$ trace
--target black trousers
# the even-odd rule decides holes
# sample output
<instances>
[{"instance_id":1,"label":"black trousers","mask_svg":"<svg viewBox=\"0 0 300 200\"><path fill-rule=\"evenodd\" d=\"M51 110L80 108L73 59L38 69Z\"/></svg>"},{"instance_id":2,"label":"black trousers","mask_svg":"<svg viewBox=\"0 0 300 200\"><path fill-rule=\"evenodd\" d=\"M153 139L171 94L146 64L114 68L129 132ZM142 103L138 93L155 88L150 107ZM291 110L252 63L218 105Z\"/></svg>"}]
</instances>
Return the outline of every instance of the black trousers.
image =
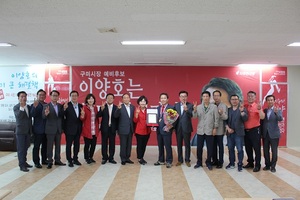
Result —
<instances>
[{"instance_id":1,"label":"black trousers","mask_svg":"<svg viewBox=\"0 0 300 200\"><path fill-rule=\"evenodd\" d=\"M28 148L30 145L30 135L28 134L16 134L17 146L17 152L19 164L19 167L24 167L26 166L27 156L27 152Z\"/></svg>"},{"instance_id":2,"label":"black trousers","mask_svg":"<svg viewBox=\"0 0 300 200\"><path fill-rule=\"evenodd\" d=\"M113 133L111 127L109 127L108 132L101 132L101 136L102 144L101 148L102 156L102 160L112 160L114 159L115 149L115 141L116 133ZM109 145L109 150L108 149L108 143ZM108 151L109 152L109 156L108 153Z\"/></svg>"},{"instance_id":3,"label":"black trousers","mask_svg":"<svg viewBox=\"0 0 300 200\"><path fill-rule=\"evenodd\" d=\"M204 141L206 142L207 150L207 155L206 164L207 166L211 166L212 165L211 160L212 160L213 142L213 137L215 136L209 135L203 134L205 135L197 135L197 163L198 165L202 165L202 157L203 151Z\"/></svg>"},{"instance_id":4,"label":"black trousers","mask_svg":"<svg viewBox=\"0 0 300 200\"><path fill-rule=\"evenodd\" d=\"M80 148L80 133L75 134L77 135L67 135L66 133L66 157L69 162L73 161L71 160L77 161L78 159L78 155ZM71 153L72 143L73 145L73 159Z\"/></svg>"},{"instance_id":5,"label":"black trousers","mask_svg":"<svg viewBox=\"0 0 300 200\"><path fill-rule=\"evenodd\" d=\"M213 163L222 164L224 163L224 148L223 139L224 135L215 135L213 141L213 160L212 158Z\"/></svg>"},{"instance_id":6,"label":"black trousers","mask_svg":"<svg viewBox=\"0 0 300 200\"><path fill-rule=\"evenodd\" d=\"M135 136L136 136L137 144L137 158L139 159L143 159L144 157L144 156L146 149L147 144L150 137L150 134L145 135L141 135L136 133Z\"/></svg>"},{"instance_id":7,"label":"black trousers","mask_svg":"<svg viewBox=\"0 0 300 200\"><path fill-rule=\"evenodd\" d=\"M181 128L177 131L176 132L177 145L178 157L178 162L184 163L183 162L183 151L182 149L183 143L184 141L185 149L185 162L190 162L191 147L190 143L191 133L183 132Z\"/></svg>"},{"instance_id":8,"label":"black trousers","mask_svg":"<svg viewBox=\"0 0 300 200\"><path fill-rule=\"evenodd\" d=\"M268 167L275 167L277 162L278 156L278 152L279 138L270 139L272 138L270 138L268 132L265 138L263 138L263 149L265 160L265 165ZM270 159L270 148L271 146L272 158L273 159Z\"/></svg>"},{"instance_id":9,"label":"black trousers","mask_svg":"<svg viewBox=\"0 0 300 200\"><path fill-rule=\"evenodd\" d=\"M46 135L47 139L47 161L48 163L52 163L53 161L53 145L55 145L55 150L54 159L57 163L58 162L61 160L60 151L61 153L61 133L58 133L54 134L48 134Z\"/></svg>"},{"instance_id":10,"label":"black trousers","mask_svg":"<svg viewBox=\"0 0 300 200\"><path fill-rule=\"evenodd\" d=\"M46 163L47 159L47 139L46 134L34 134L34 145L32 153L33 160L34 164L40 164L40 159L39 152L41 148L41 159L42 163Z\"/></svg>"},{"instance_id":11,"label":"black trousers","mask_svg":"<svg viewBox=\"0 0 300 200\"><path fill-rule=\"evenodd\" d=\"M261 163L260 165L261 159L261 136L259 127L255 127L255 128L245 130L245 135L244 139L246 152L248 157L247 162L250 164L254 164L253 149L255 153L255 167L261 167Z\"/></svg>"},{"instance_id":12,"label":"black trousers","mask_svg":"<svg viewBox=\"0 0 300 200\"><path fill-rule=\"evenodd\" d=\"M121 162L125 162L125 161L129 160L130 156L131 156L132 142L132 133L128 134L119 134L120 142L120 154Z\"/></svg>"},{"instance_id":13,"label":"black trousers","mask_svg":"<svg viewBox=\"0 0 300 200\"><path fill-rule=\"evenodd\" d=\"M87 160L91 159L93 158L96 146L97 138L94 134L91 139L84 137L85 146L84 147L84 159Z\"/></svg>"}]
</instances>

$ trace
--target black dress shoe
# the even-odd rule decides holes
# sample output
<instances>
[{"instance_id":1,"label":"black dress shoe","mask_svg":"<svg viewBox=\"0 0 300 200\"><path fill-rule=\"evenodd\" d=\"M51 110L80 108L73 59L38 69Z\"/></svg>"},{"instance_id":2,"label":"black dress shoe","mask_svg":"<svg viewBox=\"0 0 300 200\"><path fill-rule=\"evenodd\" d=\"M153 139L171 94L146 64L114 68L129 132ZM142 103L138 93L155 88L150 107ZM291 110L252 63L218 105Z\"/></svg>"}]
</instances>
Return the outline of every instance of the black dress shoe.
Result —
<instances>
[{"instance_id":1,"label":"black dress shoe","mask_svg":"<svg viewBox=\"0 0 300 200\"><path fill-rule=\"evenodd\" d=\"M25 167L30 168L34 167L26 162L25 165Z\"/></svg>"},{"instance_id":2,"label":"black dress shoe","mask_svg":"<svg viewBox=\"0 0 300 200\"><path fill-rule=\"evenodd\" d=\"M74 167L74 166L73 162L69 162L68 166L70 167Z\"/></svg>"},{"instance_id":3,"label":"black dress shoe","mask_svg":"<svg viewBox=\"0 0 300 200\"><path fill-rule=\"evenodd\" d=\"M114 160L109 160L109 163L116 164L118 163Z\"/></svg>"},{"instance_id":4,"label":"black dress shoe","mask_svg":"<svg viewBox=\"0 0 300 200\"><path fill-rule=\"evenodd\" d=\"M207 166L209 170L212 170L212 165L209 165Z\"/></svg>"},{"instance_id":5,"label":"black dress shoe","mask_svg":"<svg viewBox=\"0 0 300 200\"><path fill-rule=\"evenodd\" d=\"M164 165L165 163L160 161L156 161L158 162L154 163L155 166Z\"/></svg>"},{"instance_id":6,"label":"black dress shoe","mask_svg":"<svg viewBox=\"0 0 300 200\"><path fill-rule=\"evenodd\" d=\"M89 164L91 164L91 160L90 159L86 159L86 163Z\"/></svg>"},{"instance_id":7,"label":"black dress shoe","mask_svg":"<svg viewBox=\"0 0 300 200\"><path fill-rule=\"evenodd\" d=\"M43 164L41 165L45 165L49 164L45 161L41 163Z\"/></svg>"},{"instance_id":8,"label":"black dress shoe","mask_svg":"<svg viewBox=\"0 0 300 200\"><path fill-rule=\"evenodd\" d=\"M244 168L254 168L254 165L249 163L246 165L242 167Z\"/></svg>"},{"instance_id":9,"label":"black dress shoe","mask_svg":"<svg viewBox=\"0 0 300 200\"><path fill-rule=\"evenodd\" d=\"M73 163L73 164L81 166L79 165L83 165L77 160L74 160Z\"/></svg>"},{"instance_id":10,"label":"black dress shoe","mask_svg":"<svg viewBox=\"0 0 300 200\"><path fill-rule=\"evenodd\" d=\"M254 167L253 172L259 172L260 171L260 167Z\"/></svg>"},{"instance_id":11,"label":"black dress shoe","mask_svg":"<svg viewBox=\"0 0 300 200\"><path fill-rule=\"evenodd\" d=\"M62 161L55 161L54 165L63 166L67 165L66 164L61 162Z\"/></svg>"},{"instance_id":12,"label":"black dress shoe","mask_svg":"<svg viewBox=\"0 0 300 200\"><path fill-rule=\"evenodd\" d=\"M35 164L35 167L38 168L42 168L42 165L38 163L39 164Z\"/></svg>"},{"instance_id":13,"label":"black dress shoe","mask_svg":"<svg viewBox=\"0 0 300 200\"><path fill-rule=\"evenodd\" d=\"M52 163L48 163L47 165L47 169L51 169L53 164Z\"/></svg>"},{"instance_id":14,"label":"black dress shoe","mask_svg":"<svg viewBox=\"0 0 300 200\"><path fill-rule=\"evenodd\" d=\"M262 169L265 171L270 170L270 167L268 166L266 166Z\"/></svg>"},{"instance_id":15,"label":"black dress shoe","mask_svg":"<svg viewBox=\"0 0 300 200\"><path fill-rule=\"evenodd\" d=\"M196 169L200 167L202 167L202 165L200 164L196 164L194 167L194 169Z\"/></svg>"},{"instance_id":16,"label":"black dress shoe","mask_svg":"<svg viewBox=\"0 0 300 200\"><path fill-rule=\"evenodd\" d=\"M124 161L122 161L121 164L124 165L127 163Z\"/></svg>"},{"instance_id":17,"label":"black dress shoe","mask_svg":"<svg viewBox=\"0 0 300 200\"><path fill-rule=\"evenodd\" d=\"M147 160L146 162L143 158L141 159L144 164L147 164Z\"/></svg>"},{"instance_id":18,"label":"black dress shoe","mask_svg":"<svg viewBox=\"0 0 300 200\"><path fill-rule=\"evenodd\" d=\"M105 165L103 164L106 164L107 160L103 160L102 159L101 164Z\"/></svg>"},{"instance_id":19,"label":"black dress shoe","mask_svg":"<svg viewBox=\"0 0 300 200\"><path fill-rule=\"evenodd\" d=\"M271 167L271 170L269 170L273 173L275 173L276 172L276 168L275 167Z\"/></svg>"},{"instance_id":20,"label":"black dress shoe","mask_svg":"<svg viewBox=\"0 0 300 200\"><path fill-rule=\"evenodd\" d=\"M141 158L140 160L137 161L142 165L146 165L145 164L142 160Z\"/></svg>"},{"instance_id":21,"label":"black dress shoe","mask_svg":"<svg viewBox=\"0 0 300 200\"><path fill-rule=\"evenodd\" d=\"M216 167L216 168L220 169L224 166L222 164L218 164Z\"/></svg>"},{"instance_id":22,"label":"black dress shoe","mask_svg":"<svg viewBox=\"0 0 300 200\"><path fill-rule=\"evenodd\" d=\"M29 172L29 170L26 166L24 167L20 167L20 171L27 172Z\"/></svg>"},{"instance_id":23,"label":"black dress shoe","mask_svg":"<svg viewBox=\"0 0 300 200\"><path fill-rule=\"evenodd\" d=\"M125 161L127 162L125 163L134 164L134 162L129 159Z\"/></svg>"},{"instance_id":24,"label":"black dress shoe","mask_svg":"<svg viewBox=\"0 0 300 200\"><path fill-rule=\"evenodd\" d=\"M92 163L96 163L96 161L92 158L90 160Z\"/></svg>"}]
</instances>

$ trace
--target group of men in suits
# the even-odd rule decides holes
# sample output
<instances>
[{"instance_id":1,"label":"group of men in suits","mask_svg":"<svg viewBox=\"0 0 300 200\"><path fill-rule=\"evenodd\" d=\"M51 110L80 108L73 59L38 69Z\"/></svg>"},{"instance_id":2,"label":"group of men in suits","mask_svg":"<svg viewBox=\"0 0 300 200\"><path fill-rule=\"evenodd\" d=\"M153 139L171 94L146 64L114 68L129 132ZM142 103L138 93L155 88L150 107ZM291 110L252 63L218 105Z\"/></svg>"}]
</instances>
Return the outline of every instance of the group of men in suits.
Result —
<instances>
[{"instance_id":1,"label":"group of men in suits","mask_svg":"<svg viewBox=\"0 0 300 200\"><path fill-rule=\"evenodd\" d=\"M229 109L220 100L221 93L218 89L212 93L215 101L214 107L209 103L210 93L206 91L202 93L202 104L197 106L197 101L192 104L187 101L188 91L179 91L179 102L172 106L168 104L169 97L167 93L160 93L160 105L157 109L158 113L157 139L159 156L155 166L166 164L166 168L171 168L173 160L172 149L172 131L175 130L177 143L178 157L177 167L185 163L189 168L191 151L190 140L193 129L191 120L193 116L199 118L197 129L198 136L197 153L198 160L194 168L202 166L202 150L204 140L206 140L208 157L206 163L210 170L215 162L218 168L222 168L224 150L223 143L223 133L226 132L229 152L229 163L226 169L234 168L235 160L234 148L237 147L238 153L238 171L242 171L242 168L253 168L254 173L259 171L261 166L260 143L262 136L266 167L262 169L276 172L277 150L279 142L280 133L278 122L283 120L282 113L275 105L275 96L271 95L266 97L268 108L262 110L261 105L255 102L256 93L252 91L247 92L248 103L244 105L240 102L239 95L231 95L230 100L231 107ZM79 92L71 90L70 97L70 102L63 104L58 103L60 93L54 89L50 94L51 102L45 103L46 94L45 90L38 90L37 98L31 106L26 104L27 96L26 91L19 91L18 96L19 103L13 108L16 119L16 129L19 165L21 171L27 172L31 166L26 161L27 150L29 146L31 131L34 135L33 160L35 167L42 168L42 164L47 164L47 168L51 169L53 164L62 166L67 164L61 162L60 152L62 131L66 133L66 157L68 161L68 166L81 165L78 159L82 126L80 115L82 104L78 103ZM109 162L114 164L118 163L114 160L116 131L120 138L120 156L122 165L134 163L130 160L132 145L132 136L134 132L134 124L133 120L135 107L130 102L130 97L128 93L123 94L122 99L118 106L114 105L114 95L110 93L106 95L106 102L103 102L97 116L102 118L101 124L102 150L102 164ZM167 123L164 117L167 109L175 109L179 115L177 120L172 124ZM246 165L242 166L243 154L243 143L245 143L246 152L248 157ZM210 116L216 116L211 120L204 115L211 112ZM183 143L185 144L185 157L182 150ZM53 145L55 145L55 151L53 160ZM41 160L38 154L41 146ZM270 146L272 153L272 160L269 151ZM253 149L255 153L255 161L253 157ZM34 120L32 125L32 117Z\"/></svg>"}]
</instances>

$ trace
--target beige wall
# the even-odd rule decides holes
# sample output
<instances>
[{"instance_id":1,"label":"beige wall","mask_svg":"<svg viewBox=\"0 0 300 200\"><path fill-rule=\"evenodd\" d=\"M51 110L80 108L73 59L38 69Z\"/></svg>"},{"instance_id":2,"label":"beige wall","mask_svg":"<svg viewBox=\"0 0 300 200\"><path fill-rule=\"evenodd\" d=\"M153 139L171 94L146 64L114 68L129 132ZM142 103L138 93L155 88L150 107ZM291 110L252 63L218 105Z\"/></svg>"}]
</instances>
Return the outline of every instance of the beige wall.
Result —
<instances>
[{"instance_id":1,"label":"beige wall","mask_svg":"<svg viewBox=\"0 0 300 200\"><path fill-rule=\"evenodd\" d=\"M290 66L287 68L288 72L288 92L289 96L288 101L288 107L287 114L288 112L287 131L287 147L300 147L300 125L299 127L300 119L300 106L299 102L300 98L300 66Z\"/></svg>"}]
</instances>

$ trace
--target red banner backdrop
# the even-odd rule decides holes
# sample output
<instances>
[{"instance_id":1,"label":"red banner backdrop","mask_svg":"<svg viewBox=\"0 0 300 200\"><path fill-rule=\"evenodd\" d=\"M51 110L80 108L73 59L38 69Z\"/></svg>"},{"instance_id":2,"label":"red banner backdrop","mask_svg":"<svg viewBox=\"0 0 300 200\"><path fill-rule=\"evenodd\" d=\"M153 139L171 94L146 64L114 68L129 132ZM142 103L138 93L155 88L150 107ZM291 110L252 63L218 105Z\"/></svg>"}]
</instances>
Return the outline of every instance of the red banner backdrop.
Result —
<instances>
[{"instance_id":1,"label":"red banner backdrop","mask_svg":"<svg viewBox=\"0 0 300 200\"><path fill-rule=\"evenodd\" d=\"M238 93L245 101L248 90L254 90L257 94L257 101L260 101L270 89L270 85L274 85L275 81L286 84L287 78L287 72L286 67L267 68L263 70L258 68L218 67L202 67L186 66L182 67L176 66L115 66L77 66L72 68L72 90L77 90L80 94L79 101L84 102L85 96L89 93L93 93L96 97L96 104L101 105L102 101L105 101L105 97L107 93L112 93L116 96L114 104L118 104L121 99L122 94L129 93L131 97L131 103L136 106L136 100L139 96L144 95L149 99L149 107L154 107L159 105L159 94L165 92L169 94L169 103L172 105L179 100L179 91L184 90L189 91L188 102L196 101L200 104L200 96L202 91L207 89L211 91L218 89L227 94L223 94L223 99L224 103L228 104L228 97L234 93ZM280 142L280 146L286 146L286 127L287 85L282 85L280 91L274 94L277 98L284 113L285 120L280 125L282 129L282 138ZM152 133L149 142L150 145L156 145L156 134ZM195 133L197 120L193 120L194 133ZM173 145L177 144L173 133ZM260 94L263 94L261 98Z\"/></svg>"}]
</instances>

